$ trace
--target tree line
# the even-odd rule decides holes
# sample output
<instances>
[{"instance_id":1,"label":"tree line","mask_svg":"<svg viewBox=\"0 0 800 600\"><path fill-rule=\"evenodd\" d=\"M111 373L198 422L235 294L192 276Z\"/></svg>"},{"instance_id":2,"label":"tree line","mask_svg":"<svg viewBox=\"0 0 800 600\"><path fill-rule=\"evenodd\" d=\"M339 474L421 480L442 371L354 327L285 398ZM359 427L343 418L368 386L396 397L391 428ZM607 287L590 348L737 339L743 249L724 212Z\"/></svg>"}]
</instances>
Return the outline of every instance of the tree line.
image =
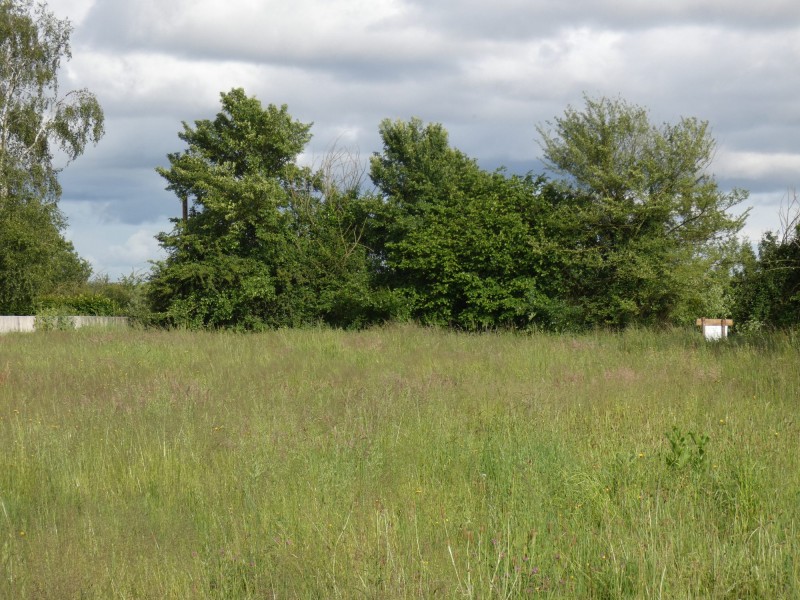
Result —
<instances>
[{"instance_id":1,"label":"tree line","mask_svg":"<svg viewBox=\"0 0 800 600\"><path fill-rule=\"evenodd\" d=\"M143 280L90 280L90 269L64 238L53 148L60 147L71 160L102 136L103 112L88 90L60 94L57 75L61 60L69 57L69 24L28 0L3 0L0 4L2 62L0 70L0 311L7 313L86 306L137 314L161 326L255 330L318 323L351 328L400 319L470 330L501 328L558 330L689 323L699 316L722 316L757 325L791 326L800 322L800 231L797 220L789 217L782 233L765 235L756 251L736 239L746 216L731 213L748 195L742 190L722 191L709 170L715 145L706 122L691 118L654 126L645 109L618 98L583 98L583 104L538 127L547 173L522 175L481 168L476 159L453 147L442 124L385 119L379 126L382 148L364 163L344 149L334 149L313 169L297 161L311 139L311 125L294 120L286 106L266 105L239 88L222 93L217 116L185 124L178 136L185 148L168 156L169 166L156 169L183 207L171 230L157 236L166 254Z\"/></svg>"},{"instance_id":2,"label":"tree line","mask_svg":"<svg viewBox=\"0 0 800 600\"><path fill-rule=\"evenodd\" d=\"M796 233L781 242L765 237L758 258L736 239L747 215L735 216L730 211L748 196L743 190L722 191L708 170L715 148L707 123L691 118L655 127L645 109L618 99L584 97L584 104L538 128L550 176L483 170L477 161L450 145L445 128L433 122L384 120L378 127L383 148L370 158L366 183L356 161L343 165L335 152L318 170L298 165L297 159L310 139L310 125L293 120L286 106L265 106L239 88L221 95L221 110L214 119L185 123L179 136L187 148L169 156L169 166L158 170L187 209L171 231L158 236L168 258L154 265L148 295L160 322L173 326L252 329L318 323L350 328L390 320L408 320L469 330L504 327L553 330L690 323L698 316L724 316L784 325L793 322L788 309L795 305L789 274L796 271ZM779 283L770 262L774 253L787 253L785 273Z\"/></svg>"}]
</instances>

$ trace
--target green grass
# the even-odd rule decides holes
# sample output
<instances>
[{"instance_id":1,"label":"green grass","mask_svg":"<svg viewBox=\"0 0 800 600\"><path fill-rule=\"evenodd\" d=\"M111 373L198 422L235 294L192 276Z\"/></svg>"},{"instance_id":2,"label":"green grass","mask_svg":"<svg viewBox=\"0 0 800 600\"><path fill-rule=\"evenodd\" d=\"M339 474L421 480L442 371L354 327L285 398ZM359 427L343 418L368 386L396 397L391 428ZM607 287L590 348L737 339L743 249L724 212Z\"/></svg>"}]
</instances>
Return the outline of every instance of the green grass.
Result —
<instances>
[{"instance_id":1,"label":"green grass","mask_svg":"<svg viewBox=\"0 0 800 600\"><path fill-rule=\"evenodd\" d=\"M756 342L704 343L697 332L633 332L576 336L492 334L470 335L403 326L354 333L312 329L252 335L97 330L0 336L0 597L7 598L660 598L800 598L800 346L796 337L782 333Z\"/></svg>"}]
</instances>

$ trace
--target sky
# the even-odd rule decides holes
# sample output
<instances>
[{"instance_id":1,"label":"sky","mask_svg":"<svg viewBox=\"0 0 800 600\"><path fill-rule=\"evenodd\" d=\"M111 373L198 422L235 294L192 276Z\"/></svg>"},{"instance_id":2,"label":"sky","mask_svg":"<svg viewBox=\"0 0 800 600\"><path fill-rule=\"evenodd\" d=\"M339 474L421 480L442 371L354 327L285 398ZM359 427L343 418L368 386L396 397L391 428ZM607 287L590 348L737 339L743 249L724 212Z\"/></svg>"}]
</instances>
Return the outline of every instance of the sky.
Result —
<instances>
[{"instance_id":1,"label":"sky","mask_svg":"<svg viewBox=\"0 0 800 600\"><path fill-rule=\"evenodd\" d=\"M512 173L544 172L537 128L562 115L569 106L581 108L584 96L618 98L648 109L653 124L675 123L684 116L708 121L718 148L709 170L725 192L737 186L751 193L739 210L751 209L743 235L756 242L766 230L779 230L781 211L800 184L800 1L790 0L441 0L48 0L49 10L73 23L72 60L62 65L61 90L87 88L96 94L106 114L106 136L62 172L62 209L70 220L66 235L98 274L112 277L147 273L151 261L163 257L154 235L172 228L168 218L180 216L180 203L154 169L167 164L166 154L185 149L177 135L184 122L214 118L220 107L220 93L239 86L265 104L286 105L294 118L312 125L313 138L300 161L312 165L335 145L365 158L382 149L377 129L383 118L439 122L449 131L450 143L490 169L505 165Z\"/></svg>"}]
</instances>

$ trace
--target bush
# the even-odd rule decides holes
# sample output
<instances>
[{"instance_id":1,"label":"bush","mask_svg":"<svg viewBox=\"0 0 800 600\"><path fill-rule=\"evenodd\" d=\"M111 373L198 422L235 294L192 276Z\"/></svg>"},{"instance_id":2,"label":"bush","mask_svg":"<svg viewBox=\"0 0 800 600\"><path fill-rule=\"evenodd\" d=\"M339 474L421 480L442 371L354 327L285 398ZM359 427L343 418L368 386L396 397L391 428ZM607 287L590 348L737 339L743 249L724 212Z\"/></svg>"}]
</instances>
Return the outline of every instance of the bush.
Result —
<instances>
[{"instance_id":1,"label":"bush","mask_svg":"<svg viewBox=\"0 0 800 600\"><path fill-rule=\"evenodd\" d=\"M45 314L100 316L119 316L122 311L118 303L110 298L97 294L87 294L81 293L76 295L57 294L41 297L37 303L37 315Z\"/></svg>"},{"instance_id":2,"label":"bush","mask_svg":"<svg viewBox=\"0 0 800 600\"><path fill-rule=\"evenodd\" d=\"M43 309L41 312L37 313L35 321L35 329L38 331L63 331L75 329L75 325L71 317L56 309Z\"/></svg>"}]
</instances>

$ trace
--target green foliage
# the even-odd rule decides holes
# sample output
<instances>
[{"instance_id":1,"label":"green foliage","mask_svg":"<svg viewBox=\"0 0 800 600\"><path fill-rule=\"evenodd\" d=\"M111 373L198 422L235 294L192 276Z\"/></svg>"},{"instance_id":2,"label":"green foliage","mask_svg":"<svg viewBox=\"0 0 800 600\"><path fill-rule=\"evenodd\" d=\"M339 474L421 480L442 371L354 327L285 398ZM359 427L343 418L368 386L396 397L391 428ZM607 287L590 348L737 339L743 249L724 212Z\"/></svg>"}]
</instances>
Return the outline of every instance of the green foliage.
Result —
<instances>
[{"instance_id":1,"label":"green foliage","mask_svg":"<svg viewBox=\"0 0 800 600\"><path fill-rule=\"evenodd\" d=\"M37 311L35 322L35 327L36 331L69 331L75 329L75 325L71 317L71 313L65 312L70 310L66 309L60 307L44 307Z\"/></svg>"},{"instance_id":2,"label":"green foliage","mask_svg":"<svg viewBox=\"0 0 800 600\"><path fill-rule=\"evenodd\" d=\"M667 466L679 470L689 467L697 469L706 464L707 460L707 455L706 448L710 439L708 435L704 434L697 434L691 431L684 434L677 426L673 426L672 431L665 433L670 445L670 450L665 459Z\"/></svg>"},{"instance_id":3,"label":"green foliage","mask_svg":"<svg viewBox=\"0 0 800 600\"><path fill-rule=\"evenodd\" d=\"M387 319L395 311L391 293L372 288L366 248L362 243L364 224L374 200L360 195L358 173L336 178L336 158L332 156L319 172L297 166L296 159L310 138L310 126L293 120L285 107L263 106L256 98L247 97L241 88L222 94L222 110L214 121L198 120L192 128L187 123L179 136L189 147L183 152L169 155L170 167L157 169L182 201L188 203L186 221L175 219L173 232L158 235L169 256L156 265L147 290L154 309L167 324L193 328L226 327L257 330L265 327L292 326L323 321L334 325L355 326Z\"/></svg>"},{"instance_id":4,"label":"green foliage","mask_svg":"<svg viewBox=\"0 0 800 600\"><path fill-rule=\"evenodd\" d=\"M103 135L103 113L95 97L86 90L75 90L61 96L57 77L63 59L70 59L69 38L72 30L68 21L55 18L43 4L34 4L32 0L1 0L0 5L0 290L0 312L24 314L31 311L36 297L66 283L85 281L90 271L87 264L78 257L70 243L63 239L64 218L57 206L61 191L57 178L60 169L53 163L56 148L68 162L78 157L89 143L96 143Z\"/></svg>"},{"instance_id":5,"label":"green foliage","mask_svg":"<svg viewBox=\"0 0 800 600\"><path fill-rule=\"evenodd\" d=\"M128 317L130 323L137 323L141 325L148 325L152 323L152 319L147 298L147 284L146 277L141 273L133 272L129 275L121 276L117 281L111 281L107 275L93 277L85 287L89 294L96 295L106 299L117 307L117 315Z\"/></svg>"},{"instance_id":6,"label":"green foliage","mask_svg":"<svg viewBox=\"0 0 800 600\"><path fill-rule=\"evenodd\" d=\"M376 213L373 225L377 234L372 246L379 258L380 280L405 300L409 316L424 323L478 329L508 326L525 327L544 318L540 314L549 292L547 248L541 225L546 208L544 179L529 177L506 176L502 171L492 173L482 170L473 159L450 147L446 131L438 124L425 125L416 118L408 122L384 120L380 128L384 150L371 159L371 178L386 202Z\"/></svg>"},{"instance_id":7,"label":"green foliage","mask_svg":"<svg viewBox=\"0 0 800 600\"><path fill-rule=\"evenodd\" d=\"M376 281L369 249L365 244L365 231L373 214L380 210L380 201L374 196L360 193L357 183L331 179L328 166L324 165L314 176L315 193L295 195L293 204L294 216L293 230L294 252L292 268L303 285L296 287L295 303L305 305L306 322L324 322L331 325L345 327L359 327L391 320L401 314L402 308L398 295ZM335 154L327 156L326 161L335 160ZM354 170L357 166L352 163L345 168Z\"/></svg>"},{"instance_id":8,"label":"green foliage","mask_svg":"<svg viewBox=\"0 0 800 600\"><path fill-rule=\"evenodd\" d=\"M113 282L107 275L98 275L87 281L83 280L63 283L50 293L38 297L34 305L36 316L59 315L114 316L128 317L128 322L143 325L151 325L153 321L146 295L147 284L144 275L134 272Z\"/></svg>"},{"instance_id":9,"label":"green foliage","mask_svg":"<svg viewBox=\"0 0 800 600\"><path fill-rule=\"evenodd\" d=\"M691 119L654 127L645 110L619 101L588 99L582 112L571 108L553 124L554 132L539 128L548 166L565 177L560 181L481 170L476 161L450 146L446 130L438 124L384 120L380 126L383 151L371 157L369 174L378 194L362 191L359 161L336 151L316 171L298 166L296 159L310 138L310 125L294 122L285 107L264 106L238 89L222 95L222 110L215 119L198 121L178 135L189 148L169 156L170 167L157 169L184 205L185 219L174 219L175 229L158 237L169 256L155 266L147 294L163 323L194 328L221 327L252 329L323 322L337 326L357 327L398 318L477 331L502 327L558 330L613 326L692 323L698 315L728 316L731 300L730 272L741 252L734 238L744 221L728 212L747 195L739 190L723 194L707 171L715 147L706 123Z\"/></svg>"},{"instance_id":10,"label":"green foliage","mask_svg":"<svg viewBox=\"0 0 800 600\"><path fill-rule=\"evenodd\" d=\"M194 128L185 123L180 137L189 147L183 152L169 155L170 167L157 169L181 200L192 202L186 222L176 219L174 231L159 235L159 241L168 253L167 259L157 265L150 284L150 296L156 310L174 325L194 327L237 326L247 328L296 322L293 308L280 302L295 287L291 269L286 268L292 242L289 233L291 188L301 182L303 173L294 162L308 140L310 126L294 121L285 107L269 106L264 110L259 101L238 89L222 95L222 110L213 121L196 121Z\"/></svg>"},{"instance_id":11,"label":"green foliage","mask_svg":"<svg viewBox=\"0 0 800 600\"><path fill-rule=\"evenodd\" d=\"M654 324L664 322L689 321L698 309L705 315L719 298L717 282L729 242L742 226L744 217L732 217L728 211L747 196L741 189L723 194L706 170L713 156L714 144L705 122L683 118L676 125L651 126L645 109L618 100L585 98L584 110L569 108L547 128L539 127L546 162L554 172L561 175L564 192L556 211L554 234L558 241L557 258L563 271L570 274L565 283L568 298L578 305L582 322L592 325Z\"/></svg>"},{"instance_id":12,"label":"green foliage","mask_svg":"<svg viewBox=\"0 0 800 600\"><path fill-rule=\"evenodd\" d=\"M80 294L74 295L54 294L40 297L37 302L37 315L44 311L56 311L63 315L110 316L118 316L122 313L120 305L112 299L98 294Z\"/></svg>"},{"instance_id":13,"label":"green foliage","mask_svg":"<svg viewBox=\"0 0 800 600\"><path fill-rule=\"evenodd\" d=\"M22 202L18 197L7 197L4 202L0 198L0 314L31 314L38 296L57 290L58 286L79 284L87 280L91 272L87 262L79 258L71 243L63 238L60 232L61 215L54 204L43 204L34 197Z\"/></svg>"},{"instance_id":14,"label":"green foliage","mask_svg":"<svg viewBox=\"0 0 800 600\"><path fill-rule=\"evenodd\" d=\"M800 325L800 210L795 197L792 205L795 212L787 211L786 226L782 234L768 232L760 240L757 256L749 246L745 247L740 262L740 267L733 280L735 303L734 318L741 323L745 330L756 331L763 327L790 327Z\"/></svg>"},{"instance_id":15,"label":"green foliage","mask_svg":"<svg viewBox=\"0 0 800 600\"><path fill-rule=\"evenodd\" d=\"M729 272L735 256L735 235L743 221L727 212L746 196L739 190L724 195L706 170L715 148L705 123L683 118L678 125L650 126L645 110L617 101L587 99L584 111L569 108L563 118L556 119L554 134L541 128L546 161L564 180L554 184L542 178L506 176L502 171L490 173L478 168L477 163L449 145L446 131L439 125L385 120L380 127L384 151L371 159L371 178L386 201L374 218L375 243L381 280L405 299L410 316L422 322L476 329L504 326L558 329L639 324L690 323L700 314L728 314Z\"/></svg>"}]
</instances>

